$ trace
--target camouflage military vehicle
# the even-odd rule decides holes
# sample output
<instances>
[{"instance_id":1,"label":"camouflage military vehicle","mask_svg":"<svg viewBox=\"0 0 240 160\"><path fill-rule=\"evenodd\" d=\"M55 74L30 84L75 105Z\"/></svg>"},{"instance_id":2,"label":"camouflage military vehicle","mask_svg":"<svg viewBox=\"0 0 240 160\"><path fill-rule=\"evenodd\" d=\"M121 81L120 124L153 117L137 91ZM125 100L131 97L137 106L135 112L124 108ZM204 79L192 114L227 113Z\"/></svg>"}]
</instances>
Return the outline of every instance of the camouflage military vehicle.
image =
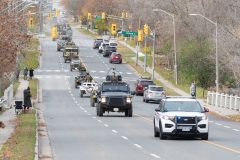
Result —
<instances>
[{"instance_id":1,"label":"camouflage military vehicle","mask_svg":"<svg viewBox=\"0 0 240 160\"><path fill-rule=\"evenodd\" d=\"M65 35L61 35L60 34L59 39L57 43L57 51L61 51L59 50L64 49L64 45L65 46L69 39L69 37Z\"/></svg>"},{"instance_id":2,"label":"camouflage military vehicle","mask_svg":"<svg viewBox=\"0 0 240 160\"><path fill-rule=\"evenodd\" d=\"M93 108L97 103L97 97L98 97L97 93L98 91L97 90L93 90L92 94L91 92L90 95L90 104Z\"/></svg>"},{"instance_id":3,"label":"camouflage military vehicle","mask_svg":"<svg viewBox=\"0 0 240 160\"><path fill-rule=\"evenodd\" d=\"M75 85L75 88L79 88L77 87L82 84L84 81L85 83L85 79L87 75L87 72L85 66L83 69L82 67L79 71L78 75L76 76L75 77L75 83L74 81Z\"/></svg>"},{"instance_id":4,"label":"camouflage military vehicle","mask_svg":"<svg viewBox=\"0 0 240 160\"><path fill-rule=\"evenodd\" d=\"M79 47L72 43L71 45L69 42L64 46L63 55L65 64L67 61L70 61L71 63L72 59L78 58L79 52Z\"/></svg>"},{"instance_id":5,"label":"camouflage military vehicle","mask_svg":"<svg viewBox=\"0 0 240 160\"><path fill-rule=\"evenodd\" d=\"M81 71L79 70L85 69L85 67L81 61L79 57L75 57L77 58L72 59L70 63L70 71L74 70L78 70Z\"/></svg>"}]
</instances>

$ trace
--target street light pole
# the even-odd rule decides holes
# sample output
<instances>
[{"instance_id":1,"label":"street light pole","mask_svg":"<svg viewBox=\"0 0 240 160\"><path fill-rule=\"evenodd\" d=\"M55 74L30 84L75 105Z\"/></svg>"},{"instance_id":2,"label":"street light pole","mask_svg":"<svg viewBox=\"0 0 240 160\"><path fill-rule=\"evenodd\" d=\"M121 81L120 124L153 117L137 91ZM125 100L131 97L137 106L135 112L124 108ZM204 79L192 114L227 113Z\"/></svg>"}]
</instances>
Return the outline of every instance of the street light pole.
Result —
<instances>
[{"instance_id":1,"label":"street light pole","mask_svg":"<svg viewBox=\"0 0 240 160\"><path fill-rule=\"evenodd\" d=\"M41 34L43 31L43 13L42 15L43 5L41 0L40 3L39 9L40 15L39 14L40 18L40 21L39 28L40 26L39 31Z\"/></svg>"},{"instance_id":2,"label":"street light pole","mask_svg":"<svg viewBox=\"0 0 240 160\"><path fill-rule=\"evenodd\" d=\"M154 30L153 32L153 52L152 65L152 80L154 80L154 76L155 62L155 48L156 34Z\"/></svg>"},{"instance_id":3,"label":"street light pole","mask_svg":"<svg viewBox=\"0 0 240 160\"><path fill-rule=\"evenodd\" d=\"M158 9L154 9L151 11L161 11L170 16L173 18L173 25L174 39L173 44L174 42L174 58L175 56L174 61L174 78L177 86L178 82L178 74L177 61L176 46L176 40L175 25L175 19L174 14L171 14L165 11L166 10Z\"/></svg>"},{"instance_id":4,"label":"street light pole","mask_svg":"<svg viewBox=\"0 0 240 160\"><path fill-rule=\"evenodd\" d=\"M215 80L216 86L216 93L220 92L219 91L219 69L218 65L219 67L218 60L218 46L217 42L218 44L218 38L217 40L218 34L218 27L217 22L214 22L208 18L200 14L189 14L192 16L200 16L207 20L216 26L216 34L215 32L216 36L216 82ZM217 98L216 99L217 101Z\"/></svg>"}]
</instances>

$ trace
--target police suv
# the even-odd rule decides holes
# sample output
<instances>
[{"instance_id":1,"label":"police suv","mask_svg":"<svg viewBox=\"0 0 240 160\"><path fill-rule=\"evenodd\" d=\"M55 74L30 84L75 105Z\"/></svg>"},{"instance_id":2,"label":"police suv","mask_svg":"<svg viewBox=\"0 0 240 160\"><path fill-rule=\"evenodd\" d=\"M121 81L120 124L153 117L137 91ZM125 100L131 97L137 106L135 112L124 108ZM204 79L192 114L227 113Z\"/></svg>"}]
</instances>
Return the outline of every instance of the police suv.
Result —
<instances>
[{"instance_id":1,"label":"police suv","mask_svg":"<svg viewBox=\"0 0 240 160\"><path fill-rule=\"evenodd\" d=\"M165 97L167 98L161 100L159 107L155 109L155 113L153 121L154 123L154 136L156 137L160 137L160 139L166 139L168 135L169 136L176 136L199 137L203 140L208 140L209 128L209 122L208 118L205 114L205 112L209 112L209 110L204 107L201 106L199 102L194 98L196 97L182 97L178 96L176 97Z\"/></svg>"}]
</instances>

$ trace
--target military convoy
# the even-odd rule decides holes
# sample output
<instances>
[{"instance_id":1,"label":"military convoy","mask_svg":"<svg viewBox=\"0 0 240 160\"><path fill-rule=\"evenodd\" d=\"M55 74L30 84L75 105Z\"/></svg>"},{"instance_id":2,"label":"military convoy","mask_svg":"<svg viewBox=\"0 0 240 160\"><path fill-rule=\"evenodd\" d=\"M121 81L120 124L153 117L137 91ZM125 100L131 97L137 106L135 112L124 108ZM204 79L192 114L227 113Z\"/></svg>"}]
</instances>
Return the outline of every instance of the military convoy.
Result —
<instances>
[{"instance_id":1,"label":"military convoy","mask_svg":"<svg viewBox=\"0 0 240 160\"><path fill-rule=\"evenodd\" d=\"M63 52L64 62L66 63L68 61L72 61L72 59L79 59L79 47L74 44L75 43L67 42L65 46L64 47Z\"/></svg>"}]
</instances>

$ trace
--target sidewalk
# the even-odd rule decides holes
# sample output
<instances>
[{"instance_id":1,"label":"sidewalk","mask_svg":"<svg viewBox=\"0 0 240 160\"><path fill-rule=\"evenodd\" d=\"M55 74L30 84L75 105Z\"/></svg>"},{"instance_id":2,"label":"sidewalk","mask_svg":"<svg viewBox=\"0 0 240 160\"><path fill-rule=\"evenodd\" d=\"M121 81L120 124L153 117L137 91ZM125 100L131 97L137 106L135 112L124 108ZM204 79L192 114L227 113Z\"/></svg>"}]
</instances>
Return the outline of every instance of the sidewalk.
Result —
<instances>
[{"instance_id":1,"label":"sidewalk","mask_svg":"<svg viewBox=\"0 0 240 160\"><path fill-rule=\"evenodd\" d=\"M204 106L210 110L210 114L211 113L215 115L218 115L225 118L232 119L227 116L229 115L233 115L240 114L240 112L237 111L224 108L210 105L206 103L206 99L198 99L202 106ZM162 83L169 88L170 88L177 93L183 96L189 96L191 95L187 93L174 86L173 84L166 80L160 75L155 71L154 74L155 79L156 79ZM136 53L136 48L132 47L125 42L123 41L118 41L122 44L126 46L132 50L132 51ZM138 59L138 65L142 67L143 69L144 63ZM152 69L150 67L146 67L146 71L151 74L152 73ZM132 57L131 59L135 62L136 62L136 57ZM144 57L144 54L139 52L139 57L143 55Z\"/></svg>"},{"instance_id":2,"label":"sidewalk","mask_svg":"<svg viewBox=\"0 0 240 160\"><path fill-rule=\"evenodd\" d=\"M3 129L0 128L0 149L1 149L3 145L9 138L14 130L15 124L14 126L14 122L16 119L15 108L13 107L3 112L0 116L0 121L2 121L5 125L6 127ZM11 104L15 104L15 100L23 100L23 90L26 89L27 89L29 82L25 80L19 80L20 82L20 86L19 84L18 90L13 100L12 100Z\"/></svg>"}]
</instances>

